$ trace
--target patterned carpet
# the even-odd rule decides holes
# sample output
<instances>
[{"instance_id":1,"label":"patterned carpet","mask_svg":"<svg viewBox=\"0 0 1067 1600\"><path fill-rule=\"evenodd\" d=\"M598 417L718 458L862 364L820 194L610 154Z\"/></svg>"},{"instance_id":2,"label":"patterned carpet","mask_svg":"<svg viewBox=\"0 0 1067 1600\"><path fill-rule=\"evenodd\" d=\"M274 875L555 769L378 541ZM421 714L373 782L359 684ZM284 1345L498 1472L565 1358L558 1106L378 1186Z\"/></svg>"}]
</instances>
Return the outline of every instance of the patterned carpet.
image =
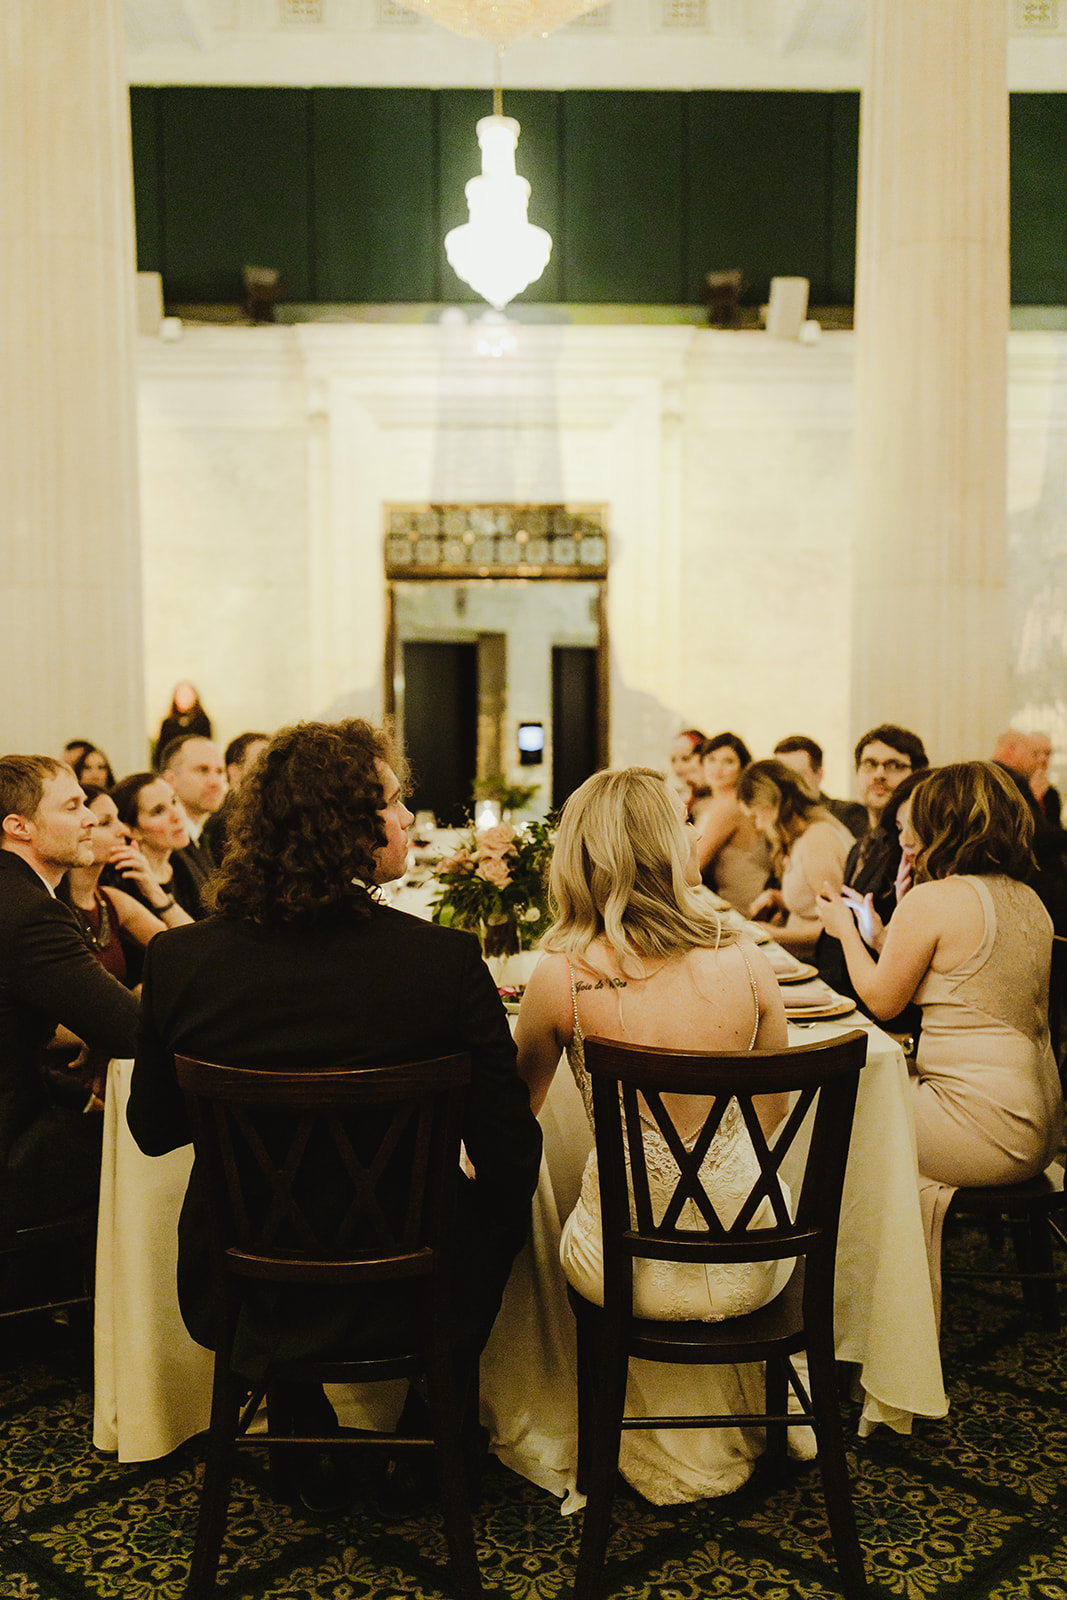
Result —
<instances>
[{"instance_id":1,"label":"patterned carpet","mask_svg":"<svg viewBox=\"0 0 1067 1600\"><path fill-rule=\"evenodd\" d=\"M866 1442L855 1439L855 1408L847 1411L857 1512L873 1595L925 1600L1067 1600L1067 1335L1044 1333L1023 1312L1016 1285L953 1286L942 1339L952 1412L943 1422L919 1422L910 1440L880 1431ZM162 1463L123 1467L92 1450L90 1376L85 1351L65 1328L24 1320L0 1330L0 1596L31 1600L169 1600L183 1592L198 1502L199 1452L194 1440ZM741 1492L725 1500L659 1511L620 1489L604 1590L607 1598L649 1596L659 1600L812 1600L839 1594L815 1465L790 1465L776 1482L760 1471ZM437 1515L383 1522L371 1495L346 1517L326 1522L269 1502L261 1453L247 1452L241 1457L217 1592L231 1600L376 1600L450 1594ZM520 1600L550 1600L569 1593L580 1520L561 1518L555 1500L492 1463L485 1477L478 1527L485 1589ZM980 1236L961 1233L945 1247L958 1262L990 1253Z\"/></svg>"}]
</instances>

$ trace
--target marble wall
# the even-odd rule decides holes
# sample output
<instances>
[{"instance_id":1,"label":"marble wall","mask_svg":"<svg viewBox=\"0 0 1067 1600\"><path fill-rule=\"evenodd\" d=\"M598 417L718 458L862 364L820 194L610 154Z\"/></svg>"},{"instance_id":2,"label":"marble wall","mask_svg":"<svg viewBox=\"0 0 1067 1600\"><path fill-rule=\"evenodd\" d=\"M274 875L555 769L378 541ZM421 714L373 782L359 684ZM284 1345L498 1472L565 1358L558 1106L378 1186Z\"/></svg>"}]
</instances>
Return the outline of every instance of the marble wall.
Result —
<instances>
[{"instance_id":1,"label":"marble wall","mask_svg":"<svg viewBox=\"0 0 1067 1600\"><path fill-rule=\"evenodd\" d=\"M825 746L830 791L848 792L853 731L850 713L852 334L828 332L814 347L680 326L520 326L510 355L480 356L473 328L452 324L323 324L253 328L188 326L175 344L143 337L139 346L147 697L152 718L162 717L174 682L187 675L197 683L223 737L303 716L382 713L385 627L383 505L416 501L598 502L608 506L612 760L660 762L678 726L734 727L762 754L784 733L809 732ZM1067 751L1063 659L1067 641L1067 511L1060 485L1067 472L1067 335L1011 335L1010 613L1016 654L1011 700L1020 721L1049 729ZM908 618L886 618L885 694L891 716L894 659L908 647Z\"/></svg>"}]
</instances>

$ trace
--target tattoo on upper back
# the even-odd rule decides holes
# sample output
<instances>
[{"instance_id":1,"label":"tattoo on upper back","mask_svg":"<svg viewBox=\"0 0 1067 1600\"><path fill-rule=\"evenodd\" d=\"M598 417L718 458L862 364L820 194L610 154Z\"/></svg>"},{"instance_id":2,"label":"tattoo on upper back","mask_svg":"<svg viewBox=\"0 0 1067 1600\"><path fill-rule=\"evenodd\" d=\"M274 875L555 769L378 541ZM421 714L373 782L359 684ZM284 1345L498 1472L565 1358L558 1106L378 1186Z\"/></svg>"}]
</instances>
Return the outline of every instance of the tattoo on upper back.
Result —
<instances>
[{"instance_id":1,"label":"tattoo on upper back","mask_svg":"<svg viewBox=\"0 0 1067 1600\"><path fill-rule=\"evenodd\" d=\"M607 988L619 989L627 987L627 981L622 979L606 979L602 978L593 983L581 980L575 982L575 992L601 991Z\"/></svg>"}]
</instances>

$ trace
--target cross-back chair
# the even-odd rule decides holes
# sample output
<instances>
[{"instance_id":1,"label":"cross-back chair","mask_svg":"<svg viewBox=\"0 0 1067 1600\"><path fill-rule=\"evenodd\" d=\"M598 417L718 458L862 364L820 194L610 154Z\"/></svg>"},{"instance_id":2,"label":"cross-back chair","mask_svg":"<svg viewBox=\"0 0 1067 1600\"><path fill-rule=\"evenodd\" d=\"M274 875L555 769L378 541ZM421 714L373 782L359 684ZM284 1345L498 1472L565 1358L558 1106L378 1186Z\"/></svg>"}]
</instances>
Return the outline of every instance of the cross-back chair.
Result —
<instances>
[{"instance_id":1,"label":"cross-back chair","mask_svg":"<svg viewBox=\"0 0 1067 1600\"><path fill-rule=\"evenodd\" d=\"M227 1067L176 1056L176 1071L190 1109L198 1171L206 1186L218 1315L212 1407L196 1541L187 1595L197 1598L212 1594L226 1521L235 1446L244 1442L279 1447L314 1444L433 1448L438 1470L447 1542L455 1583L466 1600L481 1593L461 1441L461 1407L451 1349L449 1310L463 1096L470 1079L470 1057L460 1054L401 1066L282 1071ZM421 1286L421 1297L398 1340L369 1354L340 1349L321 1359L273 1361L254 1390L231 1364L244 1293L251 1284L281 1285L287 1294L329 1286L373 1307L376 1293L403 1283ZM431 1424L429 1437L412 1438L374 1431L317 1437L279 1433L271 1427L271 1390L279 1382L371 1382L424 1376ZM245 1431L267 1392L269 1430L249 1438Z\"/></svg>"},{"instance_id":2,"label":"cross-back chair","mask_svg":"<svg viewBox=\"0 0 1067 1600\"><path fill-rule=\"evenodd\" d=\"M841 1428L833 1337L833 1291L838 1219L859 1075L866 1058L866 1035L857 1029L839 1038L776 1052L689 1053L640 1047L592 1037L585 1039L585 1062L591 1075L604 1242L604 1307L568 1291L577 1320L579 1389L579 1487L588 1494L574 1589L576 1600L590 1600L598 1593L610 1527L613 1490L623 1429L763 1426L769 1453L785 1454L788 1426L808 1424L815 1432L829 1522L844 1592L850 1599L865 1593L865 1573L855 1522ZM748 1314L717 1322L653 1320L633 1314L633 1264L640 1260L736 1265L786 1258L796 1262L789 1282L771 1302ZM766 1363L766 1410L756 1415L624 1416L629 1358L676 1364ZM758 1177L735 1217L724 1220L701 1183L699 1169L731 1100L739 1105L758 1162ZM677 1165L678 1182L661 1213L651 1196L642 1124L653 1117ZM715 1097L697 1134L683 1143L662 1100L664 1093ZM793 1220L782 1189L779 1167L807 1123L811 1140ZM767 1143L751 1097L789 1090L793 1108ZM806 1388L790 1358L807 1352L809 1377ZM686 1203L694 1205L701 1220L694 1226L680 1225ZM774 1225L760 1227L756 1212L770 1203ZM801 1410L787 1410L791 1390Z\"/></svg>"}]
</instances>

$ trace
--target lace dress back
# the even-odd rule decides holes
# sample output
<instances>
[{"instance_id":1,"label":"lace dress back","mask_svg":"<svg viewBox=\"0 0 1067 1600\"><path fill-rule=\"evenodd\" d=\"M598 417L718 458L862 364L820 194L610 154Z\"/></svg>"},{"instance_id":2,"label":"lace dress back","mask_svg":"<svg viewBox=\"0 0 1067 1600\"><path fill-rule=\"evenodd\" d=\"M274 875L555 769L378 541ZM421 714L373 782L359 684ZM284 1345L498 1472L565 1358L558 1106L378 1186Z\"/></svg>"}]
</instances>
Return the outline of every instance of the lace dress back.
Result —
<instances>
[{"instance_id":1,"label":"lace dress back","mask_svg":"<svg viewBox=\"0 0 1067 1600\"><path fill-rule=\"evenodd\" d=\"M739 1427L703 1430L626 1430L622 1436L619 1466L626 1480L653 1504L673 1504L732 1493L747 1480L764 1443L760 1430ZM634 1308L639 1314L663 1320L720 1320L749 1312L771 1300L787 1282L793 1263L757 1263L739 1267L640 1261L634 1267ZM728 1413L760 1410L763 1404L763 1376L761 1364L694 1368L631 1360L628 1379L627 1408L632 1414ZM727 1109L701 1168L702 1181L724 1220L733 1220L757 1176L759 1166L738 1106L734 1101ZM603 1303L602 1236L595 1148L584 1169L579 1201L564 1226L559 1253L568 1280L586 1299ZM677 1169L655 1123L645 1122L645 1144L652 1201L658 1215L673 1186ZM565 1053L592 1128L591 1085L584 1058L584 1040L572 970L573 1038ZM753 1019L747 1049L754 1048L760 1020L757 984L742 946L753 997ZM679 1218L682 1226L700 1226L691 1203ZM767 1202L752 1224L774 1222Z\"/></svg>"}]
</instances>

